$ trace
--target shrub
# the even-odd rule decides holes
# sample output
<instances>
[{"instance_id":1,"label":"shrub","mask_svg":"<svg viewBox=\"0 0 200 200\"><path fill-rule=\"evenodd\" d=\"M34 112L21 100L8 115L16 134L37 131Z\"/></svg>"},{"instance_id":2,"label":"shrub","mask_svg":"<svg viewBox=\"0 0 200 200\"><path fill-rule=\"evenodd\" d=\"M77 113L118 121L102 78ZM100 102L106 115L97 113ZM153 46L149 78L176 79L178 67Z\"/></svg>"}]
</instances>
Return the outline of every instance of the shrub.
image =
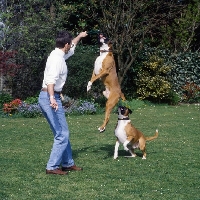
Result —
<instances>
[{"instance_id":1,"label":"shrub","mask_svg":"<svg viewBox=\"0 0 200 200\"><path fill-rule=\"evenodd\" d=\"M98 104L96 104L93 102L85 100L75 100L65 95L63 97L63 106L66 113L67 114L93 114L97 112Z\"/></svg>"},{"instance_id":2,"label":"shrub","mask_svg":"<svg viewBox=\"0 0 200 200\"><path fill-rule=\"evenodd\" d=\"M120 100L117 106L118 107L120 105L124 106L132 110L132 111L136 110L140 108L143 108L145 105L144 101L137 99L133 99L129 101L127 99L126 101Z\"/></svg>"},{"instance_id":3,"label":"shrub","mask_svg":"<svg viewBox=\"0 0 200 200\"><path fill-rule=\"evenodd\" d=\"M174 90L182 97L181 100L183 102L188 102L186 103L195 102L199 102L200 100L198 96L198 92L196 91L200 86L200 76L199 78L200 70L200 57L198 52L187 52L185 53L180 53L176 55L171 55L168 62L170 62L171 63L173 67L169 75L171 79L172 85Z\"/></svg>"},{"instance_id":4,"label":"shrub","mask_svg":"<svg viewBox=\"0 0 200 200\"><path fill-rule=\"evenodd\" d=\"M171 85L166 75L171 70L170 66L164 64L164 60L163 59L156 56L151 56L149 60L144 62L143 61L143 65L139 71L138 75L137 84L137 92L139 96L140 99L147 99L159 102L162 100L167 98L169 94L171 87Z\"/></svg>"},{"instance_id":5,"label":"shrub","mask_svg":"<svg viewBox=\"0 0 200 200\"><path fill-rule=\"evenodd\" d=\"M183 93L182 102L191 103L193 103L200 102L200 86L199 86L196 84L192 82L188 82L182 87Z\"/></svg>"},{"instance_id":6,"label":"shrub","mask_svg":"<svg viewBox=\"0 0 200 200\"><path fill-rule=\"evenodd\" d=\"M0 51L0 69L1 75L7 76L5 75L7 75L11 77L12 77L16 74L18 69L22 67L21 65L16 64L16 56L17 52L15 51Z\"/></svg>"},{"instance_id":7,"label":"shrub","mask_svg":"<svg viewBox=\"0 0 200 200\"><path fill-rule=\"evenodd\" d=\"M25 103L27 102L22 102L18 107L17 109L19 114L24 117L29 118L33 118L37 117L42 116L42 113L40 107L38 103L31 104Z\"/></svg>"},{"instance_id":8,"label":"shrub","mask_svg":"<svg viewBox=\"0 0 200 200\"><path fill-rule=\"evenodd\" d=\"M38 96L40 95L37 95L33 97L27 97L25 100L26 103L29 104L37 104L38 102Z\"/></svg>"},{"instance_id":9,"label":"shrub","mask_svg":"<svg viewBox=\"0 0 200 200\"><path fill-rule=\"evenodd\" d=\"M20 104L21 106L22 101L20 99L16 99L10 102L11 103L6 103L3 105L3 109L4 113L8 114L12 114L16 113L19 106Z\"/></svg>"},{"instance_id":10,"label":"shrub","mask_svg":"<svg viewBox=\"0 0 200 200\"><path fill-rule=\"evenodd\" d=\"M27 101L33 102L37 99L35 98L30 98L26 101L21 101L20 99L16 99L12 101L9 103L5 103L3 109L4 114L17 114L20 116L27 118L33 118L42 116L42 113L40 107L38 103L26 103L29 102ZM67 115L68 114L73 114L77 115L84 114L93 114L99 111L101 109L100 108L99 104L95 103L91 100L92 101L84 100L75 100L65 95L63 97L63 107Z\"/></svg>"},{"instance_id":11,"label":"shrub","mask_svg":"<svg viewBox=\"0 0 200 200\"><path fill-rule=\"evenodd\" d=\"M3 92L1 93L0 94L0 108L3 108L3 104L7 103L11 101L13 99L11 95Z\"/></svg>"},{"instance_id":12,"label":"shrub","mask_svg":"<svg viewBox=\"0 0 200 200\"><path fill-rule=\"evenodd\" d=\"M181 98L179 94L175 91L174 90L170 90L170 91L167 98L166 99L166 103L170 104L171 105L178 105L181 100Z\"/></svg>"},{"instance_id":13,"label":"shrub","mask_svg":"<svg viewBox=\"0 0 200 200\"><path fill-rule=\"evenodd\" d=\"M193 83L200 87L200 80L199 76L200 72L200 59L199 52L182 52L175 54L174 54L167 49L157 48L152 47L144 46L144 49L140 54L134 66L133 71L136 71L137 74L139 74L141 68L140 63L145 61L148 60L149 56L156 55L159 57L164 59L165 66L166 65L167 65L171 66L171 70L166 74L168 80L171 84L171 89L169 92L168 97L166 97L164 101L165 101L170 104L177 104L179 100L179 102L186 102L188 98L186 98L185 99L185 94L189 94L190 93L186 92L184 88L187 83ZM191 102L195 102L200 101L198 97L197 97L193 100L192 101L192 97L189 98L190 99L188 103ZM129 81L132 85L134 84L133 80ZM137 83L137 81L140 76L137 76L136 81ZM151 79L150 77L149 80Z\"/></svg>"},{"instance_id":14,"label":"shrub","mask_svg":"<svg viewBox=\"0 0 200 200\"><path fill-rule=\"evenodd\" d=\"M78 45L76 48L75 53L68 61L67 59L68 69L68 75L66 83L63 89L63 93L73 98L80 98L85 99L88 97L87 88L87 84L91 77L94 67L94 62L97 56L99 55L97 46L84 46ZM92 88L92 92L99 89L99 87L95 87L96 83L95 83Z\"/></svg>"},{"instance_id":15,"label":"shrub","mask_svg":"<svg viewBox=\"0 0 200 200\"><path fill-rule=\"evenodd\" d=\"M80 114L92 114L96 113L96 111L95 104L92 102L90 102L86 100L78 102L80 103L79 106L75 109L75 113L76 112Z\"/></svg>"}]
</instances>

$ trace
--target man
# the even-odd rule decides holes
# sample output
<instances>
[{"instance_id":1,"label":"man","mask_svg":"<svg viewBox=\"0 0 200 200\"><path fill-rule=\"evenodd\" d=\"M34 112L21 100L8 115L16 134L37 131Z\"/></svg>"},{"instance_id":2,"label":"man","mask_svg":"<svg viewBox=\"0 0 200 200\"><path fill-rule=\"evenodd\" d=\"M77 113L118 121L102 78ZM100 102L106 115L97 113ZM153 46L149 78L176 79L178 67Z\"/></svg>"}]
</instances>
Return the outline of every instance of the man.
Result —
<instances>
[{"instance_id":1,"label":"man","mask_svg":"<svg viewBox=\"0 0 200 200\"><path fill-rule=\"evenodd\" d=\"M64 84L66 80L67 76L67 66L65 60L74 54L75 48L80 39L87 36L87 32L81 32L76 38L72 39L72 35L66 31L62 31L58 33L56 40L56 48L52 51L47 60L46 65L42 87L39 97L39 104L43 113L49 124L54 136L54 141L49 160L46 167L46 174L52 174L65 175L69 171L73 170L78 171L82 170L82 168L76 166L72 157L72 152L70 143L69 138L69 131L68 126L66 121L64 109L63 109L60 95ZM62 166L60 169L60 165Z\"/></svg>"}]
</instances>

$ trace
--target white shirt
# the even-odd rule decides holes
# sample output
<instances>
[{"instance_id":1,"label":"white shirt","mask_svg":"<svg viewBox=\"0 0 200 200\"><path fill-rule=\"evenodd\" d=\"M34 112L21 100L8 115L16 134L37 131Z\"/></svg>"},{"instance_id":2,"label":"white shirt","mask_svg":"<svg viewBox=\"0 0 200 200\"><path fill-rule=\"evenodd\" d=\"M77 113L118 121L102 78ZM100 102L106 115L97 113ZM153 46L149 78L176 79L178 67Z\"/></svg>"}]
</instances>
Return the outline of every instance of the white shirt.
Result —
<instances>
[{"instance_id":1,"label":"white shirt","mask_svg":"<svg viewBox=\"0 0 200 200\"><path fill-rule=\"evenodd\" d=\"M47 85L50 84L55 84L54 87L54 91L60 92L62 89L65 83L67 76L68 71L67 66L65 60L67 59L74 54L75 44L68 52L66 55L62 50L58 49L60 48L55 48L50 54L47 60L45 69L44 73L44 77L42 85L42 88L47 88Z\"/></svg>"}]
</instances>

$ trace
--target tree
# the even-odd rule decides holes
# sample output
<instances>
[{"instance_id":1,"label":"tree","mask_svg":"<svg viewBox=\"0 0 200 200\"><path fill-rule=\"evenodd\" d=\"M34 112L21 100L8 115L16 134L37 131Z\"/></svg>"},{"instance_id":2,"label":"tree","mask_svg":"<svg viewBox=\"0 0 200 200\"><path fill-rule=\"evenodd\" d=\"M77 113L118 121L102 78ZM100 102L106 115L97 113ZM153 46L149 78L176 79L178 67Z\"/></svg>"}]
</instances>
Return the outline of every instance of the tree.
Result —
<instances>
[{"instance_id":1,"label":"tree","mask_svg":"<svg viewBox=\"0 0 200 200\"><path fill-rule=\"evenodd\" d=\"M182 7L174 2L172 1L159 0L155 1L151 0L115 0L111 1L101 0L100 5L101 11L103 15L102 19L99 19L100 21L101 28L107 35L112 41L114 45L114 52L116 55L118 67L118 71L119 81L121 85L128 71L135 61L143 47L144 44L149 42L149 40L153 40L154 35L159 29L162 25L167 24L168 21L177 15L177 13L181 11Z\"/></svg>"},{"instance_id":2,"label":"tree","mask_svg":"<svg viewBox=\"0 0 200 200\"><path fill-rule=\"evenodd\" d=\"M0 21L0 49L3 49L3 45L4 35L4 30L5 26L3 22Z\"/></svg>"},{"instance_id":3,"label":"tree","mask_svg":"<svg viewBox=\"0 0 200 200\"><path fill-rule=\"evenodd\" d=\"M6 26L4 48L8 50L10 49L17 50L16 64L23 65L16 75L12 80L12 87L16 89L13 90L13 97L19 97L24 100L28 96L34 96L41 88L41 86L45 64L46 59L50 51L54 46L54 39L58 29L62 26L62 19L59 15L62 11L62 1L43 1L39 0L35 1L26 1L20 2L16 0L9 0L7 4L6 12L2 13L2 18ZM55 12L56 9L60 10ZM57 16L56 13L60 13Z\"/></svg>"},{"instance_id":4,"label":"tree","mask_svg":"<svg viewBox=\"0 0 200 200\"><path fill-rule=\"evenodd\" d=\"M186 9L187 4L179 3L184 1L178 0L113 0L109 1L85 0L70 1L64 0L33 0L22 1L16 0L4 1L2 12L0 17L5 25L3 47L7 50L17 50L16 64L24 66L18 72L17 76L12 80L13 84L13 96L24 98L35 95L40 90L46 59L48 55L54 46L54 39L58 30L65 28L75 35L82 30L101 30L112 40L114 48L114 53L118 69L119 80L122 86L126 84L124 80L130 78L130 71L135 73L136 60L139 58L138 56L145 44L157 46L160 44L172 44L171 36L178 33L178 28L174 29L174 33L167 31L172 24L182 16L187 16L182 14ZM83 44L94 44L97 34L84 39ZM193 35L184 33L185 38ZM189 0L189 4L194 1L199 2L196 0ZM196 15L191 13L191 19ZM184 19L180 22L184 26Z\"/></svg>"},{"instance_id":5,"label":"tree","mask_svg":"<svg viewBox=\"0 0 200 200\"><path fill-rule=\"evenodd\" d=\"M80 2L69 1L65 3L65 0L52 0L44 1L40 0L30 1L32 0L25 1L11 0L6 2L6 9L2 9L2 18L6 26L4 46L5 49L12 49L18 51L17 58L17 64L23 65L22 69L18 71L18 73L12 81L14 90L13 91L13 96L16 97L24 98L35 95L41 88L42 79L46 60L48 55L54 46L56 34L58 30L66 28L76 35L79 31L87 28L91 28L92 20L90 11L84 7L85 5ZM85 19L90 15L90 21Z\"/></svg>"},{"instance_id":6,"label":"tree","mask_svg":"<svg viewBox=\"0 0 200 200\"><path fill-rule=\"evenodd\" d=\"M3 87L4 83L2 82L7 82L7 87L11 85L11 78L13 78L16 74L19 68L20 70L21 66L16 64L15 60L16 54L18 52L13 51L9 51L5 52L4 51L0 51L0 77L2 81L0 85L0 90L1 92L4 88Z\"/></svg>"},{"instance_id":7,"label":"tree","mask_svg":"<svg viewBox=\"0 0 200 200\"><path fill-rule=\"evenodd\" d=\"M200 4L199 0L192 0L186 5L185 5L183 10L178 17L174 18L170 25L163 27L163 31L162 32L163 36L163 40L162 44L166 45L166 46L171 48L175 52L185 52L192 49L192 45L194 45L196 37L196 31L200 26Z\"/></svg>"}]
</instances>

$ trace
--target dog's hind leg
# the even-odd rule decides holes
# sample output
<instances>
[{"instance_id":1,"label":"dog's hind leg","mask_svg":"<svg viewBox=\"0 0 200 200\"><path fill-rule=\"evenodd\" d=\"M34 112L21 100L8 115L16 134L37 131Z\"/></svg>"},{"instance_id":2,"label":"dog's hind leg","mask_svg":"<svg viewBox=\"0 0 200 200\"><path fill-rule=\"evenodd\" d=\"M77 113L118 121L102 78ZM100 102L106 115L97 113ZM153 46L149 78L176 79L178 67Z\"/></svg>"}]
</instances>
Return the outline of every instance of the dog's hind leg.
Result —
<instances>
[{"instance_id":1,"label":"dog's hind leg","mask_svg":"<svg viewBox=\"0 0 200 200\"><path fill-rule=\"evenodd\" d=\"M146 159L146 149L145 148L141 150L143 154L143 155L142 159Z\"/></svg>"},{"instance_id":2,"label":"dog's hind leg","mask_svg":"<svg viewBox=\"0 0 200 200\"><path fill-rule=\"evenodd\" d=\"M146 139L143 138L139 139L139 147L143 154L143 155L142 159L146 159L146 153L145 140Z\"/></svg>"},{"instance_id":3,"label":"dog's hind leg","mask_svg":"<svg viewBox=\"0 0 200 200\"><path fill-rule=\"evenodd\" d=\"M117 140L115 145L114 154L114 158L115 160L118 156L118 149L120 144L118 140Z\"/></svg>"},{"instance_id":4,"label":"dog's hind leg","mask_svg":"<svg viewBox=\"0 0 200 200\"><path fill-rule=\"evenodd\" d=\"M131 156L124 156L127 158L134 157L138 156L134 153L134 148L133 150L132 146L130 142L127 146L129 153L130 151Z\"/></svg>"},{"instance_id":5,"label":"dog's hind leg","mask_svg":"<svg viewBox=\"0 0 200 200\"><path fill-rule=\"evenodd\" d=\"M133 149L129 150L129 151L131 155L131 157L135 157L138 156L134 153L134 149Z\"/></svg>"},{"instance_id":6,"label":"dog's hind leg","mask_svg":"<svg viewBox=\"0 0 200 200\"><path fill-rule=\"evenodd\" d=\"M129 150L129 151L131 155L132 156L123 156L126 158L130 158L138 156L135 154L133 149Z\"/></svg>"}]
</instances>

